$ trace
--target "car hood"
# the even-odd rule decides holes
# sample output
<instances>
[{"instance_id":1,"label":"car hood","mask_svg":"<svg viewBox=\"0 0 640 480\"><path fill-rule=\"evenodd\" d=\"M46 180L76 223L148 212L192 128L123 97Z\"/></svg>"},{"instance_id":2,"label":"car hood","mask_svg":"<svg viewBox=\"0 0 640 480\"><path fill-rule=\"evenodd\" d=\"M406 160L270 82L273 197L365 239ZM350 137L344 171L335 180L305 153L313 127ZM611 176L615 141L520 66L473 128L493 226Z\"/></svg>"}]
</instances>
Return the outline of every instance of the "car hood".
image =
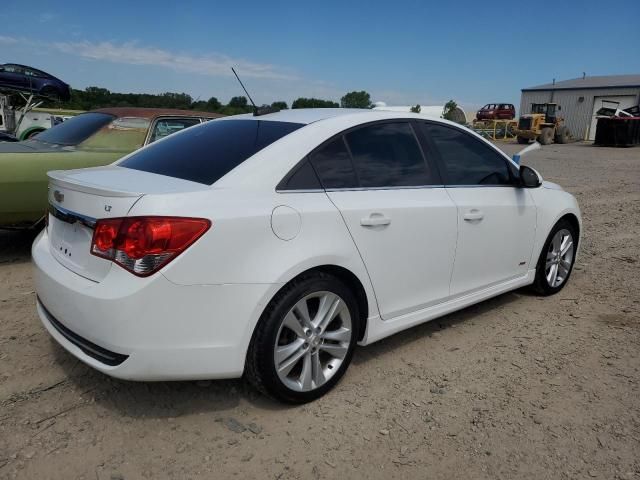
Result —
<instances>
[{"instance_id":1,"label":"car hood","mask_svg":"<svg viewBox=\"0 0 640 480\"><path fill-rule=\"evenodd\" d=\"M45 153L71 151L74 150L74 147L62 146L57 144L53 144L32 140L25 140L27 141L15 142L4 142L0 143L0 153Z\"/></svg>"}]
</instances>

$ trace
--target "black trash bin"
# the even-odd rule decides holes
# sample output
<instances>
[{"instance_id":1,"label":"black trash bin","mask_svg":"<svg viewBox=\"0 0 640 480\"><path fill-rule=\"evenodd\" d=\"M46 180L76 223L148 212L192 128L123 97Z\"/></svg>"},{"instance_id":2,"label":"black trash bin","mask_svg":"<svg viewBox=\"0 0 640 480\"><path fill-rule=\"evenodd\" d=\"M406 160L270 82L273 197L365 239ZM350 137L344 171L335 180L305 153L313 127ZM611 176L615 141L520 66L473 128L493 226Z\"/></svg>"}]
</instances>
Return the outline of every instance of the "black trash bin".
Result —
<instances>
[{"instance_id":1,"label":"black trash bin","mask_svg":"<svg viewBox=\"0 0 640 480\"><path fill-rule=\"evenodd\" d=\"M628 147L640 145L640 116L638 117L620 117L598 118L594 145L600 146L621 147Z\"/></svg>"}]
</instances>

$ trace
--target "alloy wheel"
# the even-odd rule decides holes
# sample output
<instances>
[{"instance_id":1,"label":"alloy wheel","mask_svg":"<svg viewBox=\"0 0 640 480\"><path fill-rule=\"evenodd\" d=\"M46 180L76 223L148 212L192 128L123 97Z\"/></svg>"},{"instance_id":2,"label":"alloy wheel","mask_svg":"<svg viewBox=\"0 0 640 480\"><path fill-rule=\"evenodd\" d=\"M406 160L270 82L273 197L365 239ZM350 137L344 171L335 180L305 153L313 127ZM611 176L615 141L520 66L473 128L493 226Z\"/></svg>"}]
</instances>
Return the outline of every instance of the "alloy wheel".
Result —
<instances>
[{"instance_id":1,"label":"alloy wheel","mask_svg":"<svg viewBox=\"0 0 640 480\"><path fill-rule=\"evenodd\" d=\"M274 347L274 363L279 379L290 389L301 392L311 391L325 384L339 369L348 353L353 334L352 321L348 306L340 296L328 291L320 291L308 295L299 300L284 317L279 329Z\"/></svg>"},{"instance_id":2,"label":"alloy wheel","mask_svg":"<svg viewBox=\"0 0 640 480\"><path fill-rule=\"evenodd\" d=\"M574 244L571 232L567 229L560 229L554 236L550 243L546 258L545 269L545 274L549 287L556 288L563 284L567 278L570 272L574 257Z\"/></svg>"}]
</instances>

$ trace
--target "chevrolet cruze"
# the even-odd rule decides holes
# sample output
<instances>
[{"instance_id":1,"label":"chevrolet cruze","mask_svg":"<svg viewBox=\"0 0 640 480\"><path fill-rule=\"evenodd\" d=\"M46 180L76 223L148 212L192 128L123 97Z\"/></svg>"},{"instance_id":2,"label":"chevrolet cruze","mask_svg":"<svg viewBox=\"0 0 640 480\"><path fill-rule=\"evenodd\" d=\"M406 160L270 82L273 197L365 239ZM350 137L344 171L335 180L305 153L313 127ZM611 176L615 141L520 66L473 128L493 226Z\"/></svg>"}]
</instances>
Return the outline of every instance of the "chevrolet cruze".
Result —
<instances>
[{"instance_id":1,"label":"chevrolet cruze","mask_svg":"<svg viewBox=\"0 0 640 480\"><path fill-rule=\"evenodd\" d=\"M53 338L83 362L113 377L137 380L215 379L246 376L260 391L285 402L306 402L321 396L338 382L350 363L356 344L366 345L413 326L525 285L546 296L566 286L576 257L581 229L580 211L574 197L526 166L520 167L491 144L462 126L414 114L366 110L312 109L224 118L191 128L146 147L107 167L50 172L48 225L33 244L38 315Z\"/></svg>"}]
</instances>

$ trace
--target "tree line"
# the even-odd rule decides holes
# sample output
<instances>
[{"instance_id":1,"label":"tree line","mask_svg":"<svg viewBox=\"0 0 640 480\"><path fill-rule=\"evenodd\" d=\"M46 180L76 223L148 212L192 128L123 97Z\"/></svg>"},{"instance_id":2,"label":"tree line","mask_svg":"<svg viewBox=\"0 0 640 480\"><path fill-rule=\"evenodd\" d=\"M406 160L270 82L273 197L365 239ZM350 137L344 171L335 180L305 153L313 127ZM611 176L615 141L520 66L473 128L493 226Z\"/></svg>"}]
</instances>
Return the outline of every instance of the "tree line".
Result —
<instances>
[{"instance_id":1,"label":"tree line","mask_svg":"<svg viewBox=\"0 0 640 480\"><path fill-rule=\"evenodd\" d=\"M105 88L91 86L84 90L72 89L70 100L65 102L58 102L48 101L42 106L48 108L60 108L72 110L90 110L111 107L133 107L166 108L204 111L232 115L251 112L253 108L245 96L238 96L231 98L227 104L222 104L216 97L212 97L207 100L193 99L189 94L183 93L167 92L159 94L133 93L122 93L112 92ZM372 108L370 94L364 91L354 91L344 95L339 103L329 100L314 98L299 98L293 101L291 108ZM277 101L269 105L261 105L281 109L288 109L288 104L284 101Z\"/></svg>"}]
</instances>

